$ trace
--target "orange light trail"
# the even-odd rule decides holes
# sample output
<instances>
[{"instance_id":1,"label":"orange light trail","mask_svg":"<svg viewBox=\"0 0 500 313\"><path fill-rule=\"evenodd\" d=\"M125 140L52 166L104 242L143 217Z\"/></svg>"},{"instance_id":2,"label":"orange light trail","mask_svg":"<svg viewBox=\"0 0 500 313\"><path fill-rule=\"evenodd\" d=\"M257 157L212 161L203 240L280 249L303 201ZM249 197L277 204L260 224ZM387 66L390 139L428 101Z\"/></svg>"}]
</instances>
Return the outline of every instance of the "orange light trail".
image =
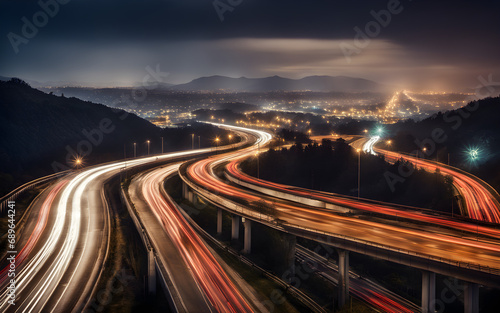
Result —
<instances>
[{"instance_id":1,"label":"orange light trail","mask_svg":"<svg viewBox=\"0 0 500 313\"><path fill-rule=\"evenodd\" d=\"M21 268L22 265L27 256L29 255L40 238L46 226L52 204L59 192L68 182L68 180L64 180L60 182L52 189L43 203L40 210L36 224L25 245L17 255L15 259L16 267ZM0 285L4 285L3 284L7 278L7 274L9 267L9 265L0 271Z\"/></svg>"},{"instance_id":2,"label":"orange light trail","mask_svg":"<svg viewBox=\"0 0 500 313\"><path fill-rule=\"evenodd\" d=\"M145 178L142 191L146 200L156 216L181 253L184 260L192 270L196 281L206 295L212 306L216 308L217 312L252 312L252 310L214 257L194 230L185 219L169 197L165 197L161 194L160 189L165 177L177 171L179 164L151 172Z\"/></svg>"}]
</instances>

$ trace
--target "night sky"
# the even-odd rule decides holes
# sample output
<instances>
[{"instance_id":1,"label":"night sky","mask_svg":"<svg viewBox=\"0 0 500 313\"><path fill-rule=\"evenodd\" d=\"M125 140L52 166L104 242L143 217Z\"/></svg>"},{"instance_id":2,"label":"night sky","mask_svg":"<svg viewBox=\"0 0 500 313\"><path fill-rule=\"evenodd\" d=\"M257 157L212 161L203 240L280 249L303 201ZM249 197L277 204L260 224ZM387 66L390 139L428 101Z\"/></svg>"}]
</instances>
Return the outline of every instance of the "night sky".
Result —
<instances>
[{"instance_id":1,"label":"night sky","mask_svg":"<svg viewBox=\"0 0 500 313\"><path fill-rule=\"evenodd\" d=\"M299 78L310 75L343 75L367 78L384 83L436 90L477 86L477 77L492 74L500 82L500 1L449 1L413 0L391 1L261 0L217 0L220 10L219 15L212 0L122 0L118 1L74 0L59 5L58 12L44 20L49 14L39 14L42 9L37 1L0 1L0 27L2 34L0 45L0 75L39 81L65 81L109 85L124 85L143 80L146 66L156 67L158 63L162 71L170 73L167 82L182 83L201 76L218 75L257 77L277 75L293 78ZM23 16L32 23L35 16L39 18L38 32L28 40L23 34ZM356 29L360 30L367 39L355 41ZM385 10L380 16L383 22L378 22L373 14ZM14 48L11 42L14 37L17 42Z\"/></svg>"}]
</instances>

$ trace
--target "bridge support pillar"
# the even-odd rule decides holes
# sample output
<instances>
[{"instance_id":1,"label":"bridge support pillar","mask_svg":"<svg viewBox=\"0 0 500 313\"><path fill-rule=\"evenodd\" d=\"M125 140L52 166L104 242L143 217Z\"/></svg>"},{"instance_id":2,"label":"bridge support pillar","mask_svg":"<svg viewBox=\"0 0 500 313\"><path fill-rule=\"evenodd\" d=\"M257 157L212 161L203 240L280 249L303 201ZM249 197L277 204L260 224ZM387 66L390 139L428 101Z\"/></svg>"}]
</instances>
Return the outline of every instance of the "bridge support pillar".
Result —
<instances>
[{"instance_id":1,"label":"bridge support pillar","mask_svg":"<svg viewBox=\"0 0 500 313\"><path fill-rule=\"evenodd\" d=\"M218 208L217 211L217 234L219 234L219 236L222 232L222 227L223 217L222 213L223 213L221 208Z\"/></svg>"},{"instance_id":2,"label":"bridge support pillar","mask_svg":"<svg viewBox=\"0 0 500 313\"><path fill-rule=\"evenodd\" d=\"M435 309L435 273L427 271L423 271L422 274L422 313L434 313Z\"/></svg>"},{"instance_id":3,"label":"bridge support pillar","mask_svg":"<svg viewBox=\"0 0 500 313\"><path fill-rule=\"evenodd\" d=\"M338 270L339 274L338 287L338 301L337 305L339 309L344 306L349 299L349 251L341 249L337 249L338 253Z\"/></svg>"},{"instance_id":4,"label":"bridge support pillar","mask_svg":"<svg viewBox=\"0 0 500 313\"><path fill-rule=\"evenodd\" d=\"M189 190L187 184L184 182L182 182L182 194L184 199L188 199L188 194Z\"/></svg>"},{"instance_id":5,"label":"bridge support pillar","mask_svg":"<svg viewBox=\"0 0 500 313\"><path fill-rule=\"evenodd\" d=\"M251 253L251 220L245 219L244 223L243 221L244 227L244 247L243 252L244 254L248 254Z\"/></svg>"},{"instance_id":6,"label":"bridge support pillar","mask_svg":"<svg viewBox=\"0 0 500 313\"><path fill-rule=\"evenodd\" d=\"M153 296L156 295L156 270L154 253L152 249L151 248L148 252L148 294Z\"/></svg>"},{"instance_id":7,"label":"bridge support pillar","mask_svg":"<svg viewBox=\"0 0 500 313\"><path fill-rule=\"evenodd\" d=\"M479 311L479 289L478 284L474 283L466 282L465 285L464 306L464 313L478 313Z\"/></svg>"},{"instance_id":8,"label":"bridge support pillar","mask_svg":"<svg viewBox=\"0 0 500 313\"><path fill-rule=\"evenodd\" d=\"M234 240L238 240L239 238L239 227L240 221L239 223L240 217L237 215L232 214L232 226L231 239Z\"/></svg>"}]
</instances>

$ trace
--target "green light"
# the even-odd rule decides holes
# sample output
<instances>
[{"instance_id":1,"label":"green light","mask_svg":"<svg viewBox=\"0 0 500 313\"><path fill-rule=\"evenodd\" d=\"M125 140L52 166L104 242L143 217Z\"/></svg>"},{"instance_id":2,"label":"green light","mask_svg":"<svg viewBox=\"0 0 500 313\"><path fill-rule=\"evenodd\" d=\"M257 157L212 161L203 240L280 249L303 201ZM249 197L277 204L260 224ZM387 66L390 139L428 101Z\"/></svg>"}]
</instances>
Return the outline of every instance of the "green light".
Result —
<instances>
[{"instance_id":1,"label":"green light","mask_svg":"<svg viewBox=\"0 0 500 313\"><path fill-rule=\"evenodd\" d=\"M375 132L378 136L382 136L384 132L384 128L382 126L378 126L375 131Z\"/></svg>"},{"instance_id":2,"label":"green light","mask_svg":"<svg viewBox=\"0 0 500 313\"><path fill-rule=\"evenodd\" d=\"M464 155L469 163L474 164L476 164L481 161L484 157L484 151L480 148L476 146L470 146L466 148L464 152Z\"/></svg>"},{"instance_id":3,"label":"green light","mask_svg":"<svg viewBox=\"0 0 500 313\"><path fill-rule=\"evenodd\" d=\"M473 160L477 160L479 157L479 150L477 149L473 149L469 151L469 155L472 161Z\"/></svg>"}]
</instances>

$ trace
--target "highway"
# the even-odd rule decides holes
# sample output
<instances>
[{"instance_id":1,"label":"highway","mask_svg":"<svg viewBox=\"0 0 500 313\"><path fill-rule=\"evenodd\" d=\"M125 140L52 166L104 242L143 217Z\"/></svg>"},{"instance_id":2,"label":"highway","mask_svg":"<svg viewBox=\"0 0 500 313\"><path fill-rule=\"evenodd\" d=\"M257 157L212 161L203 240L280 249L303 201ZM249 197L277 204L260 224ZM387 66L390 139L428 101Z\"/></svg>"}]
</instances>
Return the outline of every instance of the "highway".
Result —
<instances>
[{"instance_id":1,"label":"highway","mask_svg":"<svg viewBox=\"0 0 500 313\"><path fill-rule=\"evenodd\" d=\"M182 214L168 195L161 193L162 185L167 176L177 173L179 163L155 169L135 177L129 188L132 201L135 205L138 214L150 236L153 246L169 269L170 277L182 299L185 312L249 312L253 311L239 290L229 277L201 239L185 219Z\"/></svg>"},{"instance_id":2,"label":"highway","mask_svg":"<svg viewBox=\"0 0 500 313\"><path fill-rule=\"evenodd\" d=\"M421 312L420 307L370 280L362 277L351 271L349 273L350 278L349 287L350 293L359 299L363 300L375 309L393 313L404 313ZM338 266L325 258L297 244L296 254L296 258L302 263L316 270L317 274L332 282L333 284L338 285Z\"/></svg>"},{"instance_id":3,"label":"highway","mask_svg":"<svg viewBox=\"0 0 500 313\"><path fill-rule=\"evenodd\" d=\"M453 184L460 194L463 196L468 216L473 219L494 223L500 223L500 204L498 198L498 193L489 185L477 177L459 169L437 162L413 155L405 154L378 148L375 146L380 139L378 135L367 140L365 137L352 144L356 148L362 147L363 151L384 156L388 162L395 162L400 159L406 160L427 171L432 172L438 170L444 175L450 175L453 179Z\"/></svg>"},{"instance_id":4,"label":"highway","mask_svg":"<svg viewBox=\"0 0 500 313\"><path fill-rule=\"evenodd\" d=\"M49 216L50 210L57 195L67 182L67 180L62 180L43 192L40 199L35 199L34 202L33 207L28 214L25 223L24 229L18 234L16 246L18 247L22 247L15 258L16 269L21 270L25 263L26 258L31 252L37 243L46 227ZM8 276L7 276L9 265L6 259L3 260L6 262L2 262L2 268L0 272L0 286L5 287ZM23 235L23 233L28 235Z\"/></svg>"},{"instance_id":5,"label":"highway","mask_svg":"<svg viewBox=\"0 0 500 313\"><path fill-rule=\"evenodd\" d=\"M236 210L240 214L258 218L259 214L248 205L242 204L262 200L275 207L277 217L287 226L287 230L292 232L291 228L304 229L322 234L328 233L334 236L339 235L348 237L355 241L361 241L368 244L380 245L389 249L436 260L450 264L472 264L480 270L499 272L500 268L500 241L489 238L483 238L479 235L468 234L450 229L445 230L416 223L391 221L357 215L349 215L339 214L330 210L304 205L271 197L236 186L224 181L215 175L214 168L218 165L235 159L248 157L254 151L240 151L200 161L189 165L186 169L186 180L201 188L196 190L208 196L213 200L221 204L228 203L230 211ZM230 201L238 201L241 205L230 205ZM264 220L263 223L273 224Z\"/></svg>"},{"instance_id":6,"label":"highway","mask_svg":"<svg viewBox=\"0 0 500 313\"><path fill-rule=\"evenodd\" d=\"M218 125L242 133L243 144L253 140L254 145L224 154L222 147L219 155L189 164L186 173L191 182L203 189L206 195L219 199L221 204L237 201L241 210L236 213L255 219L261 219L261 212L255 212L249 204L262 200L275 207L277 215L261 221L275 227L277 217L288 231L301 230L346 237L352 240L384 247L391 250L423 256L451 264L473 266L480 271L500 271L500 232L496 229L429 215L418 211L406 210L396 212L394 207L369 203L335 195L307 191L246 177L254 183L291 193L296 192L325 201L334 201L339 206L387 214L403 214L406 219L402 222L358 215L349 215L274 197L246 189L223 180L215 174L215 167L227 164L227 171L233 175L242 175L237 162L255 154L273 138L269 133L230 126ZM15 307L8 305L6 287L0 297L0 312L29 312L36 311L59 312L82 311L92 294L107 253L109 230L109 215L103 190L106 181L124 169L182 157L191 157L212 149L200 149L130 160L97 166L72 173L47 190L39 200L35 210L37 219L27 223L18 246L17 265L17 298ZM204 304L213 311L224 312L252 311L250 307L203 243L168 199L159 195L158 185L167 176L176 171L179 163L141 177L132 193L144 200L151 209L142 211L152 213L157 224L158 242L169 238L170 244L161 255L166 256L177 250L177 260L185 265L177 267L181 273L193 273L177 285L191 290L186 306ZM483 203L493 207L498 203L488 199L484 186L468 176L457 172L465 184L477 183L468 189L464 185L462 191L471 198L482 194L484 203L469 202L476 213L484 218L495 219L494 210L487 214L480 211ZM4 264L0 273L0 285L6 285ZM414 160L420 167L429 166L426 160ZM390 151L374 149L376 153L383 153L396 158ZM411 219L428 222L412 224Z\"/></svg>"},{"instance_id":7,"label":"highway","mask_svg":"<svg viewBox=\"0 0 500 313\"><path fill-rule=\"evenodd\" d=\"M173 153L157 156L111 163L81 170L65 178L69 181L54 194L49 194L50 204L40 216L40 221L28 237L34 238L27 241L18 256L22 262L16 273L16 305L12 306L7 303L7 288L2 289L0 300L0 312L62 312L81 311L91 296L107 252L109 231L108 212L106 200L104 196L104 183L114 175L119 174L122 169L175 158L189 156L204 152L210 152L211 148Z\"/></svg>"},{"instance_id":8,"label":"highway","mask_svg":"<svg viewBox=\"0 0 500 313\"><path fill-rule=\"evenodd\" d=\"M263 180L250 176L242 172L240 166L242 159L235 159L226 165L226 170L227 174L234 178L234 183L239 184L246 183L245 187L253 188L247 184L260 187L259 192L264 188L270 190L267 194L276 194L272 191L280 191L287 195L289 194L304 198L313 199L326 203L363 212L376 213L393 217L402 218L415 221L428 223L430 226L451 228L457 231L467 231L470 235L478 234L495 238L500 240L500 230L495 228L475 225L475 224L457 220L447 216L440 216L427 210L402 206L398 206L386 203L364 199L359 199L339 194L324 192L276 183Z\"/></svg>"},{"instance_id":9,"label":"highway","mask_svg":"<svg viewBox=\"0 0 500 313\"><path fill-rule=\"evenodd\" d=\"M401 158L409 161L417 166L433 173L437 169L444 175L448 175L453 177L453 183L459 193L463 196L468 215L470 218L493 223L500 223L500 205L497 199L489 190L482 181L478 178L454 168L435 162L427 160L382 149L375 148L375 152L384 155L387 160L394 162Z\"/></svg>"}]
</instances>

